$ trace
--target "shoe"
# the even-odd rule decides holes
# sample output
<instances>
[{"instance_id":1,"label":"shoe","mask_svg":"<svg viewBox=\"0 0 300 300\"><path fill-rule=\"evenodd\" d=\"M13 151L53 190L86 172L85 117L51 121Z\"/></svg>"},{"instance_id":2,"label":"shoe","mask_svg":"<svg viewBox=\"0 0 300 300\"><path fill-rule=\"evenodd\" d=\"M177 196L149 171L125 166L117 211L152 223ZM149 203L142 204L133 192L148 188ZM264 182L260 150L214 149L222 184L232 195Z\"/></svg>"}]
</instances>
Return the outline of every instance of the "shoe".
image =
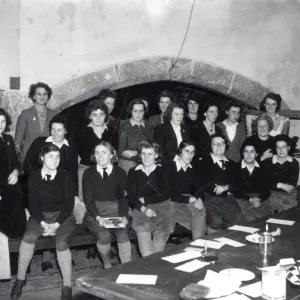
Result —
<instances>
[{"instance_id":1,"label":"shoe","mask_svg":"<svg viewBox=\"0 0 300 300\"><path fill-rule=\"evenodd\" d=\"M48 270L49 269L53 269L53 266L51 262L49 262L45 261L47 262L42 262L41 267L41 268L43 272Z\"/></svg>"},{"instance_id":2,"label":"shoe","mask_svg":"<svg viewBox=\"0 0 300 300\"><path fill-rule=\"evenodd\" d=\"M72 287L64 286L61 291L61 300L71 300L72 298Z\"/></svg>"},{"instance_id":3,"label":"shoe","mask_svg":"<svg viewBox=\"0 0 300 300\"><path fill-rule=\"evenodd\" d=\"M94 259L96 258L97 254L97 248L95 247L90 247L92 248L88 248L88 251L86 255L87 259L93 258Z\"/></svg>"},{"instance_id":4,"label":"shoe","mask_svg":"<svg viewBox=\"0 0 300 300\"><path fill-rule=\"evenodd\" d=\"M23 288L26 284L26 280L22 280L16 279L16 280L11 291L10 299L16 299L20 298L20 297L22 294L22 290Z\"/></svg>"}]
</instances>

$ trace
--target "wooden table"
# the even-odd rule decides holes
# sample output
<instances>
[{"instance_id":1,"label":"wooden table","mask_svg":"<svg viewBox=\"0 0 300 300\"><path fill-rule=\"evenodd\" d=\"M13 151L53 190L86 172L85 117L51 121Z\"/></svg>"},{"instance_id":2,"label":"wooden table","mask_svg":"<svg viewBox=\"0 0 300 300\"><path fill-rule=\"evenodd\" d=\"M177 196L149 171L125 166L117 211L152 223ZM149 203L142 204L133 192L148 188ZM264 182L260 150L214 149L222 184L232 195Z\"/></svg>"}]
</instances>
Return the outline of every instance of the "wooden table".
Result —
<instances>
[{"instance_id":1,"label":"wooden table","mask_svg":"<svg viewBox=\"0 0 300 300\"><path fill-rule=\"evenodd\" d=\"M219 258L218 262L198 270L192 273L188 273L177 270L173 268L184 263L174 264L170 263L161 259L163 257L181 252L189 243L173 247L160 253L122 265L117 265L109 270L105 270L77 279L76 284L81 290L104 299L115 300L121 299L126 300L132 299L139 300L173 300L179 299L178 295L181 290L190 283L196 283L203 279L208 269L218 272L224 269L231 268L242 268L254 272L256 278L241 285L247 285L261 280L261 272L257 268L261 263L261 257L259 251L259 245L248 242L244 237L249 234L242 232L229 230L225 230L205 237L205 239L210 240L219 237L227 237L246 244L244 247L236 248L226 245L216 251ZM274 215L271 217L297 221L293 226L270 224L269 231L274 231L278 226L282 231L281 236L276 237L272 245L272 256L270 259L270 265L278 264L279 259L292 257L300 258L300 208L293 208L293 209ZM120 273L127 274L136 274L159 275L155 286L141 285L120 285L115 283ZM300 286L294 286L287 280L287 299L290 300L300 299ZM265 220L268 218L246 224L249 226L265 230Z\"/></svg>"}]
</instances>

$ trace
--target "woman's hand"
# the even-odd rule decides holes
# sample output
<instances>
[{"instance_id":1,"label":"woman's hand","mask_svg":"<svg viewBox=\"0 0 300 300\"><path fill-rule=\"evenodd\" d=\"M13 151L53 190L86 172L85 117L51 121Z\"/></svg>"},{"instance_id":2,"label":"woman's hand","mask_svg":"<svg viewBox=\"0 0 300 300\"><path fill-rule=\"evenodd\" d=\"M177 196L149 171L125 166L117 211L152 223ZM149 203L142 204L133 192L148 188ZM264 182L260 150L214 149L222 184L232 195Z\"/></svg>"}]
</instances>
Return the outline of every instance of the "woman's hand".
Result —
<instances>
[{"instance_id":1,"label":"woman's hand","mask_svg":"<svg viewBox=\"0 0 300 300\"><path fill-rule=\"evenodd\" d=\"M127 150L123 152L122 155L127 158L130 158L138 155L138 151L134 150Z\"/></svg>"},{"instance_id":2,"label":"woman's hand","mask_svg":"<svg viewBox=\"0 0 300 300\"><path fill-rule=\"evenodd\" d=\"M292 193L295 189L295 187L289 184L282 183L278 183L277 187L287 192L288 193Z\"/></svg>"},{"instance_id":3,"label":"woman's hand","mask_svg":"<svg viewBox=\"0 0 300 300\"><path fill-rule=\"evenodd\" d=\"M145 202L144 197L140 197L139 200L144 206Z\"/></svg>"},{"instance_id":4,"label":"woman's hand","mask_svg":"<svg viewBox=\"0 0 300 300\"><path fill-rule=\"evenodd\" d=\"M100 227L104 227L105 225L104 218L103 218L99 216L97 216L96 219Z\"/></svg>"},{"instance_id":5,"label":"woman's hand","mask_svg":"<svg viewBox=\"0 0 300 300\"><path fill-rule=\"evenodd\" d=\"M9 175L8 180L8 184L10 185L14 185L16 184L18 180L19 172L16 170L15 170Z\"/></svg>"},{"instance_id":6,"label":"woman's hand","mask_svg":"<svg viewBox=\"0 0 300 300\"><path fill-rule=\"evenodd\" d=\"M252 207L257 208L261 206L261 199L257 197L251 197L250 196L249 201L252 205Z\"/></svg>"},{"instance_id":7,"label":"woman's hand","mask_svg":"<svg viewBox=\"0 0 300 300\"><path fill-rule=\"evenodd\" d=\"M221 194L229 189L228 185L224 186L219 185L215 184L216 188L215 186L214 193L215 191L216 195L220 195Z\"/></svg>"},{"instance_id":8,"label":"woman's hand","mask_svg":"<svg viewBox=\"0 0 300 300\"><path fill-rule=\"evenodd\" d=\"M201 199L202 198L198 198L194 203L194 207L197 209L202 209L203 207L203 203Z\"/></svg>"},{"instance_id":9,"label":"woman's hand","mask_svg":"<svg viewBox=\"0 0 300 300\"><path fill-rule=\"evenodd\" d=\"M141 209L141 210L148 218L152 218L157 216L157 215L152 209L148 208L147 209L144 205Z\"/></svg>"},{"instance_id":10,"label":"woman's hand","mask_svg":"<svg viewBox=\"0 0 300 300\"><path fill-rule=\"evenodd\" d=\"M273 156L272 150L271 149L267 149L269 150L264 151L263 155L261 157L261 161L262 161Z\"/></svg>"},{"instance_id":11,"label":"woman's hand","mask_svg":"<svg viewBox=\"0 0 300 300\"><path fill-rule=\"evenodd\" d=\"M125 227L128 223L128 221L126 217L123 217L121 218L123 222L125 225Z\"/></svg>"}]
</instances>

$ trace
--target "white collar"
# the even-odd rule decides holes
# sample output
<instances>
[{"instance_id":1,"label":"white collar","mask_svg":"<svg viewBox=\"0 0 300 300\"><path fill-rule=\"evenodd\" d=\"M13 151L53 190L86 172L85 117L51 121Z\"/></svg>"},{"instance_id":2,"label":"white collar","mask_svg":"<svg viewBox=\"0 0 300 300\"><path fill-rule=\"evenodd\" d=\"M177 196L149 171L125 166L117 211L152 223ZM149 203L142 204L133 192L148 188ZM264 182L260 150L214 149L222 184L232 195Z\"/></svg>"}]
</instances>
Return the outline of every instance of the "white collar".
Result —
<instances>
[{"instance_id":1,"label":"white collar","mask_svg":"<svg viewBox=\"0 0 300 300\"><path fill-rule=\"evenodd\" d=\"M170 123L174 129L174 130L177 129L177 130L181 130L181 125L179 125L175 124L170 121Z\"/></svg>"},{"instance_id":2,"label":"white collar","mask_svg":"<svg viewBox=\"0 0 300 300\"><path fill-rule=\"evenodd\" d=\"M93 122L90 122L87 126L87 127L96 128L98 128L91 123ZM108 128L106 124L106 123L103 124L104 130L108 130Z\"/></svg>"},{"instance_id":3,"label":"white collar","mask_svg":"<svg viewBox=\"0 0 300 300\"><path fill-rule=\"evenodd\" d=\"M237 122L232 125L227 122L227 120L226 118L223 122L223 123L227 128L227 126L230 127L236 127L238 124L238 122Z\"/></svg>"},{"instance_id":4,"label":"white collar","mask_svg":"<svg viewBox=\"0 0 300 300\"><path fill-rule=\"evenodd\" d=\"M241 167L242 169L247 168L250 173L252 173L255 167L259 167L258 168L260 167L256 160L255 161L254 165L250 167L251 166L248 166L245 162L243 158L241 165Z\"/></svg>"},{"instance_id":5,"label":"white collar","mask_svg":"<svg viewBox=\"0 0 300 300\"><path fill-rule=\"evenodd\" d=\"M272 162L274 164L278 163L281 164L278 160L278 159L277 155L273 155ZM285 161L292 162L293 162L293 158L291 156L287 156L287 160Z\"/></svg>"},{"instance_id":6,"label":"white collar","mask_svg":"<svg viewBox=\"0 0 300 300\"><path fill-rule=\"evenodd\" d=\"M212 153L210 153L211 156L214 164L215 164L217 163L221 169L223 166L223 162ZM224 155L222 160L227 162L229 161Z\"/></svg>"},{"instance_id":7,"label":"white collar","mask_svg":"<svg viewBox=\"0 0 300 300\"><path fill-rule=\"evenodd\" d=\"M67 140L65 138L62 144L59 144L54 141L52 136L50 136L44 141L46 142L50 142L55 145L59 148L60 148L64 145L69 146L69 144Z\"/></svg>"},{"instance_id":8,"label":"white collar","mask_svg":"<svg viewBox=\"0 0 300 300\"><path fill-rule=\"evenodd\" d=\"M110 175L113 169L113 165L111 164L106 167L104 168L106 168L106 172L108 176ZM98 171L103 178L103 169L105 169L97 164L96 167L97 171L97 173Z\"/></svg>"},{"instance_id":9,"label":"white collar","mask_svg":"<svg viewBox=\"0 0 300 300\"><path fill-rule=\"evenodd\" d=\"M156 166L160 166L162 165L156 164L154 164L152 168L148 174L145 169L143 164L139 164L135 169L136 170L140 170L146 174L148 176L158 167Z\"/></svg>"},{"instance_id":10,"label":"white collar","mask_svg":"<svg viewBox=\"0 0 300 300\"><path fill-rule=\"evenodd\" d=\"M192 168L192 166L193 165L189 164L184 168L181 163L180 159L178 155L175 155L174 159L172 160L174 161L176 165L177 171L178 172L181 170L179 169L183 169L185 172L188 168Z\"/></svg>"},{"instance_id":11,"label":"white collar","mask_svg":"<svg viewBox=\"0 0 300 300\"><path fill-rule=\"evenodd\" d=\"M131 118L130 119L131 126L138 125L136 126L141 126L145 127L145 123L143 119L140 123L139 123L134 120Z\"/></svg>"},{"instance_id":12,"label":"white collar","mask_svg":"<svg viewBox=\"0 0 300 300\"><path fill-rule=\"evenodd\" d=\"M45 175L51 175L50 180L52 181L55 177L57 173L57 170L54 171L50 174L46 173L42 167L41 171L41 175L43 180L47 180L47 176Z\"/></svg>"}]
</instances>

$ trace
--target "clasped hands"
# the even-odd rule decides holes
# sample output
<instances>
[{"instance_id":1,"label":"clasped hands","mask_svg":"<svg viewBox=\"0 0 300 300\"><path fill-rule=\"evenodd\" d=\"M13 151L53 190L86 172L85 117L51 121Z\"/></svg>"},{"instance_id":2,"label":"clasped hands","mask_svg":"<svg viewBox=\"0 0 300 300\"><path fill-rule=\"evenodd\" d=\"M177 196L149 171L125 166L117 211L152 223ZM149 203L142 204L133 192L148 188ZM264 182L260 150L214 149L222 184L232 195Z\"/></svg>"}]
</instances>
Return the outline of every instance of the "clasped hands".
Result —
<instances>
[{"instance_id":1,"label":"clasped hands","mask_svg":"<svg viewBox=\"0 0 300 300\"><path fill-rule=\"evenodd\" d=\"M139 200L143 205L142 208L141 206L141 211L149 218L153 218L157 216L157 215L152 209L148 208L145 206L143 206L145 205L145 201L143 197L140 197Z\"/></svg>"},{"instance_id":2,"label":"clasped hands","mask_svg":"<svg viewBox=\"0 0 300 300\"><path fill-rule=\"evenodd\" d=\"M54 223L51 223L49 224L44 221L43 221L40 223L44 230L43 235L44 236L55 236L56 234L57 229L61 226L60 225L58 222Z\"/></svg>"},{"instance_id":3,"label":"clasped hands","mask_svg":"<svg viewBox=\"0 0 300 300\"><path fill-rule=\"evenodd\" d=\"M193 203L194 208L198 209L202 209L203 207L203 203L201 199L201 198L196 199L195 197L191 196L189 200L189 203Z\"/></svg>"}]
</instances>

